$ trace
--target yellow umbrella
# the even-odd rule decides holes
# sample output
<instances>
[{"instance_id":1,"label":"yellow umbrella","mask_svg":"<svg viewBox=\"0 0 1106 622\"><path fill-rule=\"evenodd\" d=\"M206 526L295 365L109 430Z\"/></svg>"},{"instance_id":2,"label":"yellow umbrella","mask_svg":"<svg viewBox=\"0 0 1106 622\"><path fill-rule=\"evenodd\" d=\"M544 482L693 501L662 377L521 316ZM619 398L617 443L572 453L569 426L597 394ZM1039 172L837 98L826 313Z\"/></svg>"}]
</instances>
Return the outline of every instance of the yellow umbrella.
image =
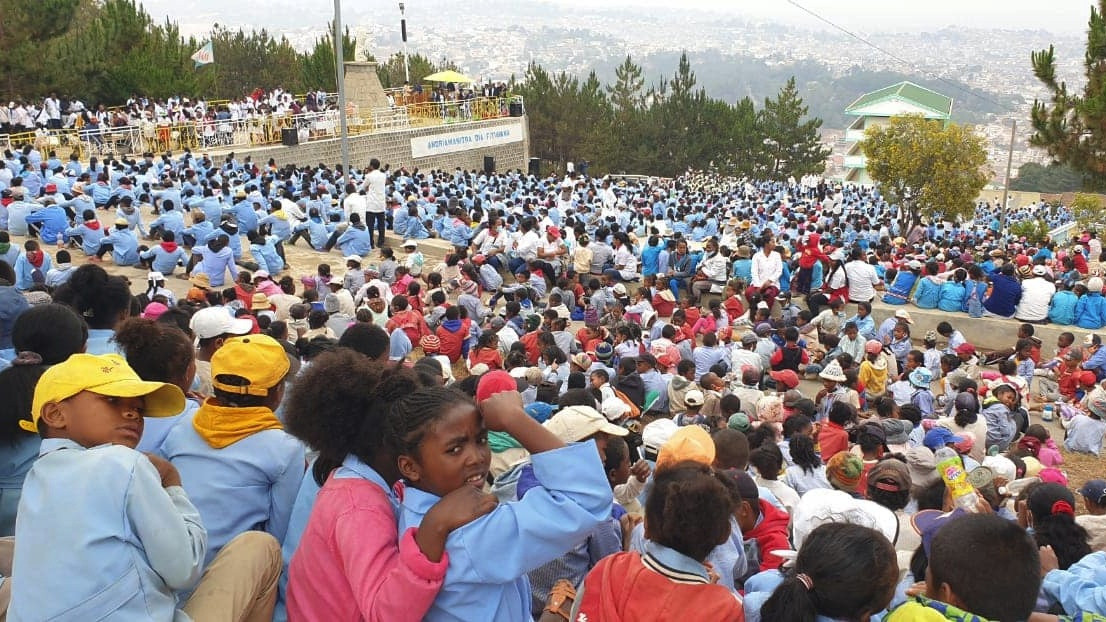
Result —
<instances>
[{"instance_id":1,"label":"yellow umbrella","mask_svg":"<svg viewBox=\"0 0 1106 622\"><path fill-rule=\"evenodd\" d=\"M470 84L475 82L474 80L456 71L451 70L447 70L432 74L422 79L425 81L451 83L466 83Z\"/></svg>"}]
</instances>

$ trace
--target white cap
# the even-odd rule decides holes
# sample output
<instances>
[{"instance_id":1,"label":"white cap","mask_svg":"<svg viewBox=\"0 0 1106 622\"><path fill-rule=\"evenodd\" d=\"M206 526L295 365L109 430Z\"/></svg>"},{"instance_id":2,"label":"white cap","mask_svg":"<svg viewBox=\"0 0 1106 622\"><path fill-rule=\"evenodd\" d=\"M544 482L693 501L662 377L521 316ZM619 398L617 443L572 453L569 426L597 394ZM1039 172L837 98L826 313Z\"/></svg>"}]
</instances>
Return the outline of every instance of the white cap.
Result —
<instances>
[{"instance_id":1,"label":"white cap","mask_svg":"<svg viewBox=\"0 0 1106 622\"><path fill-rule=\"evenodd\" d=\"M271 276L267 270L261 269L256 271L253 275L255 279L262 278L270 278Z\"/></svg>"},{"instance_id":2,"label":"white cap","mask_svg":"<svg viewBox=\"0 0 1106 622\"><path fill-rule=\"evenodd\" d=\"M642 442L644 449L658 453L660 448L665 444L678 429L678 427L674 420L667 418L661 418L653 421L643 427L642 432Z\"/></svg>"},{"instance_id":3,"label":"white cap","mask_svg":"<svg viewBox=\"0 0 1106 622\"><path fill-rule=\"evenodd\" d=\"M702 392L697 389L692 389L685 394L684 401L687 406L702 406L705 398Z\"/></svg>"},{"instance_id":4,"label":"white cap","mask_svg":"<svg viewBox=\"0 0 1106 622\"><path fill-rule=\"evenodd\" d=\"M564 442L578 442L600 432L618 436L626 436L629 431L625 428L613 424L595 409L587 406L570 406L559 411L543 424L546 428Z\"/></svg>"},{"instance_id":5,"label":"white cap","mask_svg":"<svg viewBox=\"0 0 1106 622\"><path fill-rule=\"evenodd\" d=\"M152 271L147 274L147 281L151 281L155 282L164 280L164 275L161 273L156 271Z\"/></svg>"},{"instance_id":6,"label":"white cap","mask_svg":"<svg viewBox=\"0 0 1106 622\"><path fill-rule=\"evenodd\" d=\"M617 421L630 412L630 407L617 397L612 397L604 400L600 407L602 413L609 421Z\"/></svg>"},{"instance_id":7,"label":"white cap","mask_svg":"<svg viewBox=\"0 0 1106 622\"><path fill-rule=\"evenodd\" d=\"M616 295L623 296L627 295L627 290L624 284L618 283L613 286L613 291Z\"/></svg>"},{"instance_id":8,"label":"white cap","mask_svg":"<svg viewBox=\"0 0 1106 622\"><path fill-rule=\"evenodd\" d=\"M347 262L355 262L360 265L363 261L362 257L355 255L345 256L344 261Z\"/></svg>"},{"instance_id":9,"label":"white cap","mask_svg":"<svg viewBox=\"0 0 1106 622\"><path fill-rule=\"evenodd\" d=\"M414 248L418 246L418 241L411 239L405 239L402 245L405 249L409 247Z\"/></svg>"},{"instance_id":10,"label":"white cap","mask_svg":"<svg viewBox=\"0 0 1106 622\"><path fill-rule=\"evenodd\" d=\"M190 327L194 335L200 339L208 339L228 334L233 335L246 335L253 329L253 323L247 319L237 319L232 317L226 308L210 307L197 311L190 320Z\"/></svg>"}]
</instances>

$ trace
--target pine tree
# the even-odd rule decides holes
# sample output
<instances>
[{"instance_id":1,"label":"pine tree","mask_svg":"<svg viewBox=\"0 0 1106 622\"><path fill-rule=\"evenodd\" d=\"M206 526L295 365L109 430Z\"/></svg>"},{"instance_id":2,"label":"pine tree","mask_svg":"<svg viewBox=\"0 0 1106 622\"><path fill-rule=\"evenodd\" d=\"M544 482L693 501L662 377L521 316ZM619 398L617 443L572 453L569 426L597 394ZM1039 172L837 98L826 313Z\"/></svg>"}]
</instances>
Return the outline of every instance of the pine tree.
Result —
<instances>
[{"instance_id":1,"label":"pine tree","mask_svg":"<svg viewBox=\"0 0 1106 622\"><path fill-rule=\"evenodd\" d=\"M1066 82L1057 82L1054 45L1030 55L1034 73L1051 93L1051 104L1035 100L1031 114L1032 125L1035 131L1029 142L1033 145L1044 148L1056 162L1068 165L1084 175L1084 185L1094 189L1106 188L1106 0L1100 0L1098 8L1092 7L1088 27L1088 36L1084 64L1087 83L1081 96L1069 92Z\"/></svg>"},{"instance_id":2,"label":"pine tree","mask_svg":"<svg viewBox=\"0 0 1106 622\"><path fill-rule=\"evenodd\" d=\"M822 145L818 132L823 120L816 118L806 119L808 110L797 90L795 78L793 76L779 92L775 100L765 99L764 107L760 114L759 128L763 135L765 148L771 159L771 165L767 172L770 177L777 179L814 173L821 173L825 167L825 160L831 150Z\"/></svg>"}]
</instances>

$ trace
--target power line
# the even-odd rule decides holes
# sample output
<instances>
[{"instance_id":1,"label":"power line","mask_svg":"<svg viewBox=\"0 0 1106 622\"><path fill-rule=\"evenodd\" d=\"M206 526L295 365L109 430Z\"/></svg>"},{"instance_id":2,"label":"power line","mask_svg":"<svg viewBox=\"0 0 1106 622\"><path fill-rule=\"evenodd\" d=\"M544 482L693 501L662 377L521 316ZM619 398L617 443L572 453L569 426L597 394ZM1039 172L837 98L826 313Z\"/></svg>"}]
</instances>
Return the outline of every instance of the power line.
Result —
<instances>
[{"instance_id":1,"label":"power line","mask_svg":"<svg viewBox=\"0 0 1106 622\"><path fill-rule=\"evenodd\" d=\"M921 68L914 63L895 54L874 43L862 36L838 24L810 9L800 4L795 0L788 0L789 3L804 12L870 47L919 73L926 75L946 84L962 92L987 102L1007 112L1017 112L1014 108L979 94L954 81L949 80L938 74Z\"/></svg>"}]
</instances>

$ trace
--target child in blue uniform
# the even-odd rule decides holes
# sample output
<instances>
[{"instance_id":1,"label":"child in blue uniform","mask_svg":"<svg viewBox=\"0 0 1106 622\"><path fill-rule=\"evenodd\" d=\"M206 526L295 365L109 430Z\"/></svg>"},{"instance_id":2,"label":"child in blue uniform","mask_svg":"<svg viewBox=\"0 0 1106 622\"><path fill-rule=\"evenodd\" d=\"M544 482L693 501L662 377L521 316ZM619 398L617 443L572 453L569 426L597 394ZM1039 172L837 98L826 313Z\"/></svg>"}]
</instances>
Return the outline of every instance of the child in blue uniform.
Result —
<instances>
[{"instance_id":1,"label":"child in blue uniform","mask_svg":"<svg viewBox=\"0 0 1106 622\"><path fill-rule=\"evenodd\" d=\"M388 442L395 448L399 470L406 482L399 514L399 534L420 523L430 507L443 496L464 486L482 487L486 481L490 463L487 430L506 431L531 453L534 473L541 485L530 490L521 501L500 505L489 514L453 531L445 542L450 561L444 583L425 620L476 620L517 621L531 618L531 598L526 573L562 555L610 515L613 495L595 447L589 442L566 446L551 432L524 413L515 382L506 372L496 371L483 376L477 389L478 408L467 396L446 388L421 388L392 407L386 422Z\"/></svg>"},{"instance_id":2,"label":"child in blue uniform","mask_svg":"<svg viewBox=\"0 0 1106 622\"><path fill-rule=\"evenodd\" d=\"M22 428L43 435L39 458L26 477L16 523L16 537L20 544L14 556L11 601L7 618L14 620L76 619L159 620L252 619L271 614L280 566L279 547L271 536L254 532L231 544L204 570L207 536L199 516L182 487L179 473L165 460L134 451L143 433L143 416L170 416L184 408L184 396L177 386L141 380L119 355L76 354L45 372L36 386L30 419L19 422ZM181 612L177 608L177 590L196 588Z\"/></svg>"}]
</instances>

